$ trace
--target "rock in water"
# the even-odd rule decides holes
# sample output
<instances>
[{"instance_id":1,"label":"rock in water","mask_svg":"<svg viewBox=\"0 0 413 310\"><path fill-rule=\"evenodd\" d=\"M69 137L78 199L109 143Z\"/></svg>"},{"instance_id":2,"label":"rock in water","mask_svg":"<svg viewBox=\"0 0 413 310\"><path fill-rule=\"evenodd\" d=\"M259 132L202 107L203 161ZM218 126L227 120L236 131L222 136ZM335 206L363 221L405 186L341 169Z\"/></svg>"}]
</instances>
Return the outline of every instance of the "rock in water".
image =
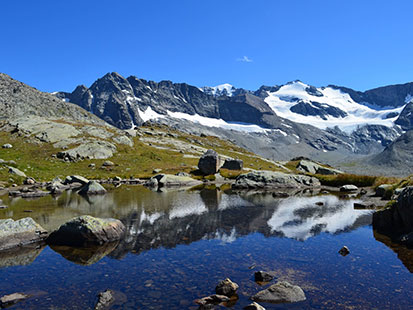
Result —
<instances>
[{"instance_id":1,"label":"rock in water","mask_svg":"<svg viewBox=\"0 0 413 310\"><path fill-rule=\"evenodd\" d=\"M343 246L339 251L339 254L343 256L348 256L346 255L350 254L350 252L347 246Z\"/></svg>"},{"instance_id":2,"label":"rock in water","mask_svg":"<svg viewBox=\"0 0 413 310\"><path fill-rule=\"evenodd\" d=\"M243 168L243 161L239 159L226 159L222 167L223 169L234 170L242 170Z\"/></svg>"},{"instance_id":3,"label":"rock in water","mask_svg":"<svg viewBox=\"0 0 413 310\"><path fill-rule=\"evenodd\" d=\"M120 240L123 236L126 229L123 223L118 220L109 218L105 219L97 218L87 215L84 216L76 217L64 224L56 231L52 232L47 240L47 244L56 245L82 246L103 244L109 242Z\"/></svg>"},{"instance_id":4,"label":"rock in water","mask_svg":"<svg viewBox=\"0 0 413 310\"><path fill-rule=\"evenodd\" d=\"M12 167L8 167L9 169L9 173L14 174L21 177L26 177L26 174L20 170L16 168Z\"/></svg>"},{"instance_id":5,"label":"rock in water","mask_svg":"<svg viewBox=\"0 0 413 310\"><path fill-rule=\"evenodd\" d=\"M314 186L312 187L320 186L320 183L318 179L313 177L308 176L291 174L287 174L279 172L267 171L253 171L248 173L239 175L233 185L234 188L239 189L260 189L283 188L296 188L308 186Z\"/></svg>"},{"instance_id":6,"label":"rock in water","mask_svg":"<svg viewBox=\"0 0 413 310\"><path fill-rule=\"evenodd\" d=\"M97 310L104 310L109 309L114 302L115 299L114 296L113 292L111 290L107 290L98 294L98 301L94 309Z\"/></svg>"},{"instance_id":7,"label":"rock in water","mask_svg":"<svg viewBox=\"0 0 413 310\"><path fill-rule=\"evenodd\" d=\"M286 281L282 281L270 286L266 289L259 292L251 298L253 300L258 302L281 303L289 303L303 301L307 299L304 292L299 286L295 286Z\"/></svg>"},{"instance_id":8,"label":"rock in water","mask_svg":"<svg viewBox=\"0 0 413 310\"><path fill-rule=\"evenodd\" d=\"M158 188L167 187L184 187L195 186L203 183L201 182L203 181L196 180L192 178L189 176L182 176L167 174L158 174L150 179L145 185L151 187L160 187Z\"/></svg>"},{"instance_id":9,"label":"rock in water","mask_svg":"<svg viewBox=\"0 0 413 310\"><path fill-rule=\"evenodd\" d=\"M209 175L214 174L218 172L222 165L222 161L217 152L211 149L210 149L205 153L203 154L198 163L198 167L201 172L205 175Z\"/></svg>"},{"instance_id":10,"label":"rock in water","mask_svg":"<svg viewBox=\"0 0 413 310\"><path fill-rule=\"evenodd\" d=\"M0 306L1 308L5 308L10 306L29 297L30 296L20 293L12 293L14 294L6 295L2 296L0 299Z\"/></svg>"},{"instance_id":11,"label":"rock in water","mask_svg":"<svg viewBox=\"0 0 413 310\"><path fill-rule=\"evenodd\" d=\"M230 298L224 295L221 295L215 294L213 295L212 295L195 300L195 303L199 304L200 306L217 305L223 302L227 302L231 299Z\"/></svg>"},{"instance_id":12,"label":"rock in water","mask_svg":"<svg viewBox=\"0 0 413 310\"><path fill-rule=\"evenodd\" d=\"M226 278L226 279L222 281L216 286L215 290L216 294L230 297L234 295L239 287L238 284L237 284L233 282L228 278Z\"/></svg>"},{"instance_id":13,"label":"rock in water","mask_svg":"<svg viewBox=\"0 0 413 310\"><path fill-rule=\"evenodd\" d=\"M47 231L45 230L31 218L24 218L19 220L15 221L11 219L0 220L0 250L4 250L19 246L30 244L43 241L47 236Z\"/></svg>"},{"instance_id":14,"label":"rock in water","mask_svg":"<svg viewBox=\"0 0 413 310\"><path fill-rule=\"evenodd\" d=\"M104 194L107 192L105 188L102 185L95 181L90 181L79 190L78 194L83 195L99 195Z\"/></svg>"},{"instance_id":15,"label":"rock in water","mask_svg":"<svg viewBox=\"0 0 413 310\"><path fill-rule=\"evenodd\" d=\"M257 303L255 302L252 303L243 308L245 310L266 310L266 309Z\"/></svg>"},{"instance_id":16,"label":"rock in water","mask_svg":"<svg viewBox=\"0 0 413 310\"><path fill-rule=\"evenodd\" d=\"M271 273L263 271L257 271L256 273L255 271L254 277L256 282L269 282L273 280L274 278L274 277Z\"/></svg>"}]
</instances>

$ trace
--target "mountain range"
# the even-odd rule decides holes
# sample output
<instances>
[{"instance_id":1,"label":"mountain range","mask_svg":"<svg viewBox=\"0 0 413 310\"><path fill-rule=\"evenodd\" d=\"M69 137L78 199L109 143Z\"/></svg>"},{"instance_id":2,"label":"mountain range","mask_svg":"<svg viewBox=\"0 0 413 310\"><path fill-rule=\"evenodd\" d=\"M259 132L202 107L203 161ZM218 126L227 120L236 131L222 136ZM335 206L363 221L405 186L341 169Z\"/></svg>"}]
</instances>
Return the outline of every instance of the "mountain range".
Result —
<instances>
[{"instance_id":1,"label":"mountain range","mask_svg":"<svg viewBox=\"0 0 413 310\"><path fill-rule=\"evenodd\" d=\"M399 165L393 162L401 156L389 156L401 148L393 146L406 140L404 134L413 128L413 83L386 86L362 92L339 86L314 87L297 80L283 85L262 86L257 90L247 90L227 84L211 87L198 87L183 83L149 81L132 76L125 78L113 71L98 79L89 87L80 84L72 93L58 92L50 94L40 92L4 74L0 75L0 119L16 116L33 115L56 118L61 117L91 123L109 124L121 129L131 129L146 122L161 123L188 133L212 135L227 139L262 156L275 160L287 160L296 156L306 156L335 165L345 164L348 169L359 169L360 165L346 165L350 162L362 163L364 169L366 164L394 170ZM387 165L388 160L394 161Z\"/></svg>"}]
</instances>

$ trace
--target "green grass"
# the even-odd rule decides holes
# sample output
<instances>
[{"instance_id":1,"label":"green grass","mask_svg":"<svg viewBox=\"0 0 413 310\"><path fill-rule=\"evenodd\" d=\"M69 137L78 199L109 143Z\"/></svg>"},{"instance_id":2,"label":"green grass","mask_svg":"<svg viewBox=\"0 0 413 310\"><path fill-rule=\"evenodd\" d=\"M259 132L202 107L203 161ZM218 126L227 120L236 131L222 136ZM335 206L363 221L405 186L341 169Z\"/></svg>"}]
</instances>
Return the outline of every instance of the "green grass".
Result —
<instances>
[{"instance_id":1,"label":"green grass","mask_svg":"<svg viewBox=\"0 0 413 310\"><path fill-rule=\"evenodd\" d=\"M355 185L359 187L364 187L373 186L377 180L377 176L370 176L350 174L341 174L337 175L315 175L320 181L322 185L328 186L339 187L347 184L351 184Z\"/></svg>"}]
</instances>

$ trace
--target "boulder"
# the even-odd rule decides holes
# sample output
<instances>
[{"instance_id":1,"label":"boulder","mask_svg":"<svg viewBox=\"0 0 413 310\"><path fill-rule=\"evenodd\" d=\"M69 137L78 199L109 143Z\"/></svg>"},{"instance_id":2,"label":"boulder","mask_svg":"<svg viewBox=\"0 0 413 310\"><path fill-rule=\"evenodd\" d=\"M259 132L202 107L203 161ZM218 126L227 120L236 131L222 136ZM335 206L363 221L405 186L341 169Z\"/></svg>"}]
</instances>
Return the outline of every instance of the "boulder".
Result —
<instances>
[{"instance_id":1,"label":"boulder","mask_svg":"<svg viewBox=\"0 0 413 310\"><path fill-rule=\"evenodd\" d=\"M226 279L219 282L215 289L216 294L230 297L234 295L239 287L238 284L237 284L233 282L228 278L226 278Z\"/></svg>"},{"instance_id":2,"label":"boulder","mask_svg":"<svg viewBox=\"0 0 413 310\"><path fill-rule=\"evenodd\" d=\"M203 181L196 180L190 177L186 176L180 176L168 174L158 174L150 179L145 185L151 187L159 187L157 188L166 187L184 187L195 186L203 183L201 182Z\"/></svg>"},{"instance_id":3,"label":"boulder","mask_svg":"<svg viewBox=\"0 0 413 310\"><path fill-rule=\"evenodd\" d=\"M21 177L25 177L25 178L27 177L25 173L18 169L10 166L8 168L9 173L14 174Z\"/></svg>"},{"instance_id":4,"label":"boulder","mask_svg":"<svg viewBox=\"0 0 413 310\"><path fill-rule=\"evenodd\" d=\"M226 159L222 167L220 168L231 170L242 170L243 168L243 161L239 159Z\"/></svg>"},{"instance_id":5,"label":"boulder","mask_svg":"<svg viewBox=\"0 0 413 310\"><path fill-rule=\"evenodd\" d=\"M115 301L114 294L111 290L107 290L98 294L98 301L94 308L96 310L104 310L109 309L114 302Z\"/></svg>"},{"instance_id":6,"label":"boulder","mask_svg":"<svg viewBox=\"0 0 413 310\"><path fill-rule=\"evenodd\" d=\"M24 185L34 185L36 182L36 180L30 177L26 178L23 182Z\"/></svg>"},{"instance_id":7,"label":"boulder","mask_svg":"<svg viewBox=\"0 0 413 310\"><path fill-rule=\"evenodd\" d=\"M105 188L100 184L97 182L93 180L91 181L90 181L79 190L78 194L83 195L101 195L106 193L107 192Z\"/></svg>"},{"instance_id":8,"label":"boulder","mask_svg":"<svg viewBox=\"0 0 413 310\"><path fill-rule=\"evenodd\" d=\"M116 165L114 163L108 160L106 161L104 161L102 165L104 167L110 167Z\"/></svg>"},{"instance_id":9,"label":"boulder","mask_svg":"<svg viewBox=\"0 0 413 310\"><path fill-rule=\"evenodd\" d=\"M391 190L393 187L393 185L389 184L383 184L379 186L376 189L376 196L380 197L384 197L385 196L387 191Z\"/></svg>"},{"instance_id":10,"label":"boulder","mask_svg":"<svg viewBox=\"0 0 413 310\"><path fill-rule=\"evenodd\" d=\"M118 220L110 218L105 219L99 218L95 218L86 214L85 216L76 217L64 224L57 230L51 233L47 240L47 244L56 245L82 246L103 244L109 242L120 240L123 236L126 229L123 223Z\"/></svg>"},{"instance_id":11,"label":"boulder","mask_svg":"<svg viewBox=\"0 0 413 310\"><path fill-rule=\"evenodd\" d=\"M6 219L0 220L0 250L5 250L13 248L19 246L40 242L46 239L47 235L47 231L45 230L31 218L28 217L15 221L12 219Z\"/></svg>"},{"instance_id":12,"label":"boulder","mask_svg":"<svg viewBox=\"0 0 413 310\"><path fill-rule=\"evenodd\" d=\"M10 306L18 302L28 298L29 296L25 294L19 293L12 293L14 294L6 295L2 296L0 299L0 306L1 308L5 308Z\"/></svg>"},{"instance_id":13,"label":"boulder","mask_svg":"<svg viewBox=\"0 0 413 310\"><path fill-rule=\"evenodd\" d=\"M287 303L298 302L306 300L305 292L298 286L293 285L288 282L282 281L270 286L266 289L259 292L255 295L251 297L251 299L258 302L281 303Z\"/></svg>"},{"instance_id":14,"label":"boulder","mask_svg":"<svg viewBox=\"0 0 413 310\"><path fill-rule=\"evenodd\" d=\"M319 164L309 160L303 160L305 159L301 160L300 161L297 166L297 170L307 173L316 174L329 175L333 175L342 174L343 172L339 170L333 168L322 166Z\"/></svg>"},{"instance_id":15,"label":"boulder","mask_svg":"<svg viewBox=\"0 0 413 310\"><path fill-rule=\"evenodd\" d=\"M348 184L349 185L344 185L340 187L340 192L348 192L357 191L358 189L358 187L354 185Z\"/></svg>"},{"instance_id":16,"label":"boulder","mask_svg":"<svg viewBox=\"0 0 413 310\"><path fill-rule=\"evenodd\" d=\"M215 294L213 295L212 295L195 300L195 304L196 303L201 306L216 305L217 305L223 302L227 302L230 301L230 298L224 295Z\"/></svg>"},{"instance_id":17,"label":"boulder","mask_svg":"<svg viewBox=\"0 0 413 310\"><path fill-rule=\"evenodd\" d=\"M2 148L7 149L11 149L13 146L11 144L7 143L5 144L4 145L3 143Z\"/></svg>"},{"instance_id":18,"label":"boulder","mask_svg":"<svg viewBox=\"0 0 413 310\"><path fill-rule=\"evenodd\" d=\"M243 308L245 310L266 310L266 309L257 303L255 302L252 303L248 305Z\"/></svg>"},{"instance_id":19,"label":"boulder","mask_svg":"<svg viewBox=\"0 0 413 310\"><path fill-rule=\"evenodd\" d=\"M155 174L159 174L162 170L163 169L155 168L157 169L153 169L152 173Z\"/></svg>"},{"instance_id":20,"label":"boulder","mask_svg":"<svg viewBox=\"0 0 413 310\"><path fill-rule=\"evenodd\" d=\"M297 188L309 186L315 187L321 185L318 179L313 177L308 176L291 174L287 174L279 172L267 171L253 171L248 173L242 174L237 177L235 183L233 184L233 188L238 189L259 189L282 188Z\"/></svg>"},{"instance_id":21,"label":"boulder","mask_svg":"<svg viewBox=\"0 0 413 310\"><path fill-rule=\"evenodd\" d=\"M105 141L98 140L96 141L88 141L72 149L62 151L57 153L57 157L63 159L70 161L80 160L87 159L104 159L112 157L117 150L115 145L109 142Z\"/></svg>"},{"instance_id":22,"label":"boulder","mask_svg":"<svg viewBox=\"0 0 413 310\"><path fill-rule=\"evenodd\" d=\"M348 256L346 255L350 254L350 252L347 246L343 246L339 251L339 254L343 256Z\"/></svg>"},{"instance_id":23,"label":"boulder","mask_svg":"<svg viewBox=\"0 0 413 310\"><path fill-rule=\"evenodd\" d=\"M257 271L256 273L255 271L254 277L256 282L269 282L273 280L274 278L273 274L268 272L262 271Z\"/></svg>"},{"instance_id":24,"label":"boulder","mask_svg":"<svg viewBox=\"0 0 413 310\"><path fill-rule=\"evenodd\" d=\"M63 184L67 185L68 184L79 183L83 185L85 185L89 183L89 180L86 178L82 176L78 175L67 176Z\"/></svg>"},{"instance_id":25,"label":"boulder","mask_svg":"<svg viewBox=\"0 0 413 310\"><path fill-rule=\"evenodd\" d=\"M205 175L209 175L217 173L223 164L221 159L217 152L211 149L210 149L202 155L203 156L199 159L198 166L199 170Z\"/></svg>"},{"instance_id":26,"label":"boulder","mask_svg":"<svg viewBox=\"0 0 413 310\"><path fill-rule=\"evenodd\" d=\"M409 243L409 238L405 237L413 231L413 186L408 187L405 187L399 195L395 204L383 210L377 211L373 214L373 229L392 238L394 240L404 243Z\"/></svg>"}]
</instances>

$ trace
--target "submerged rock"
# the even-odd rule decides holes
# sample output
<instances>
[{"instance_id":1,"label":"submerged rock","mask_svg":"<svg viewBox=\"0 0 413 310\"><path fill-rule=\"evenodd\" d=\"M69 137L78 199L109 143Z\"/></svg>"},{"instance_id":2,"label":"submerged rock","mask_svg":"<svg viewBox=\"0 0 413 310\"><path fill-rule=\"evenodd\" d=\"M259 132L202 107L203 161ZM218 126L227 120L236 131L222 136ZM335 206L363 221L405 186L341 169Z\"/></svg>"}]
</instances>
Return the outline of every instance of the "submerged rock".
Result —
<instances>
[{"instance_id":1,"label":"submerged rock","mask_svg":"<svg viewBox=\"0 0 413 310\"><path fill-rule=\"evenodd\" d=\"M195 304L196 303L201 306L213 305L217 305L221 303L230 301L230 298L224 295L223 295L216 294L212 295L195 300Z\"/></svg>"},{"instance_id":2,"label":"submerged rock","mask_svg":"<svg viewBox=\"0 0 413 310\"><path fill-rule=\"evenodd\" d=\"M87 215L84 216L76 217L64 224L56 231L52 232L47 240L47 244L56 245L81 246L104 244L108 242L119 241L123 236L126 229L123 223L119 220L108 218L107 219L97 218Z\"/></svg>"},{"instance_id":3,"label":"submerged rock","mask_svg":"<svg viewBox=\"0 0 413 310\"><path fill-rule=\"evenodd\" d=\"M199 170L205 175L211 175L217 173L221 167L223 163L220 157L217 152L211 149L210 149L202 155L203 156L199 159L198 166Z\"/></svg>"},{"instance_id":4,"label":"submerged rock","mask_svg":"<svg viewBox=\"0 0 413 310\"><path fill-rule=\"evenodd\" d=\"M253 171L248 173L239 175L233 185L234 188L239 189L251 189L256 188L260 189L281 188L296 188L310 186L316 187L321 185L318 179L313 177L301 175L291 174L287 174L279 172L267 171Z\"/></svg>"},{"instance_id":5,"label":"submerged rock","mask_svg":"<svg viewBox=\"0 0 413 310\"><path fill-rule=\"evenodd\" d=\"M230 297L234 295L239 287L238 284L237 284L233 282L228 278L225 279L220 282L219 282L215 289L215 292L219 295L224 295Z\"/></svg>"},{"instance_id":6,"label":"submerged rock","mask_svg":"<svg viewBox=\"0 0 413 310\"><path fill-rule=\"evenodd\" d=\"M115 300L114 294L111 290L107 290L98 294L98 301L94 308L96 310L102 310L109 309L114 302Z\"/></svg>"},{"instance_id":7,"label":"submerged rock","mask_svg":"<svg viewBox=\"0 0 413 310\"><path fill-rule=\"evenodd\" d=\"M260 302L279 303L287 303L298 302L306 300L305 292L298 286L293 285L286 281L282 281L270 286L266 289L259 292L255 295L251 297L252 300Z\"/></svg>"},{"instance_id":8,"label":"submerged rock","mask_svg":"<svg viewBox=\"0 0 413 310\"><path fill-rule=\"evenodd\" d=\"M10 306L18 302L28 298L29 296L25 294L19 293L12 293L14 294L6 295L2 296L0 299L0 306L1 308L5 308Z\"/></svg>"},{"instance_id":9,"label":"submerged rock","mask_svg":"<svg viewBox=\"0 0 413 310\"><path fill-rule=\"evenodd\" d=\"M16 247L30 244L40 242L46 239L47 235L47 231L45 230L31 218L28 217L15 221L12 219L8 219L0 220L0 251L10 249Z\"/></svg>"},{"instance_id":10,"label":"submerged rock","mask_svg":"<svg viewBox=\"0 0 413 310\"><path fill-rule=\"evenodd\" d=\"M83 195L101 195L106 193L107 192L105 188L102 185L95 181L90 181L79 190L78 194Z\"/></svg>"},{"instance_id":11,"label":"submerged rock","mask_svg":"<svg viewBox=\"0 0 413 310\"><path fill-rule=\"evenodd\" d=\"M248 305L243 308L245 310L267 310L264 307L255 302L252 303Z\"/></svg>"}]
</instances>

